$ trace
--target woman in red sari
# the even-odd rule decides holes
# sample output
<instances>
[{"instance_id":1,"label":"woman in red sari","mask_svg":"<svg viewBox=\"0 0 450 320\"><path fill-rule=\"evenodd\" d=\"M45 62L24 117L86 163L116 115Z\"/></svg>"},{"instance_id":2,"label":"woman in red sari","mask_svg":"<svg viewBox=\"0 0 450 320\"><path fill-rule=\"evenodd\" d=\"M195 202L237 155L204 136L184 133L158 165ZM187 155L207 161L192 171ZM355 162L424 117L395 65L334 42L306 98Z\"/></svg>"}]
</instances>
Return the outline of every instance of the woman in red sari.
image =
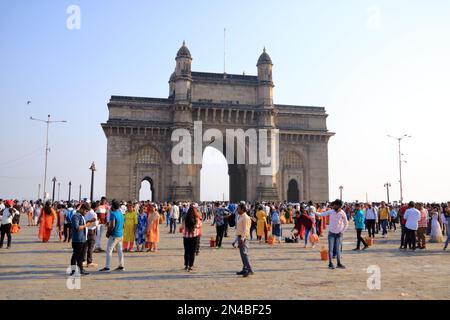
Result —
<instances>
[{"instance_id":1,"label":"woman in red sari","mask_svg":"<svg viewBox=\"0 0 450 320\"><path fill-rule=\"evenodd\" d=\"M47 201L45 205L41 210L39 221L40 225L39 226L39 232L38 236L44 243L48 242L50 238L53 225L57 217L56 214L55 210L51 207L51 202Z\"/></svg>"}]
</instances>

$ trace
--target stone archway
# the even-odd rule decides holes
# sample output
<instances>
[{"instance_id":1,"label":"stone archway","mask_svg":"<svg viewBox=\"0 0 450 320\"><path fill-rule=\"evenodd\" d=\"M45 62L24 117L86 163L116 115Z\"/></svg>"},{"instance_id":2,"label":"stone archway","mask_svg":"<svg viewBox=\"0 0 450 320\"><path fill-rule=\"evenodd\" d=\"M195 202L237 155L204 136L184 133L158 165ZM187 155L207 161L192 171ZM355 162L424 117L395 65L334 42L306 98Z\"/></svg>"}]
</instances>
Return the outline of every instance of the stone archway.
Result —
<instances>
[{"instance_id":1,"label":"stone archway","mask_svg":"<svg viewBox=\"0 0 450 320\"><path fill-rule=\"evenodd\" d=\"M248 184L247 165L245 164L239 164L237 161L237 155L238 149L245 154L246 158L248 155L248 150L245 145L241 145L236 141L234 141L235 145L235 150L233 163L227 163L228 170L229 182L229 201L234 202L245 201L248 196L247 188ZM225 138L221 140L215 141L215 143L205 143L203 149L203 153L207 147L213 148L220 152L226 158L226 134Z\"/></svg>"},{"instance_id":2,"label":"stone archway","mask_svg":"<svg viewBox=\"0 0 450 320\"><path fill-rule=\"evenodd\" d=\"M139 195L142 182L145 181L149 182L150 186L151 194L152 201L157 201L161 196L162 191L161 188L161 178L162 172L160 152L153 146L148 144L139 148L136 154L135 167L135 176L134 180L135 188L135 196L132 198L137 198Z\"/></svg>"},{"instance_id":3,"label":"stone archway","mask_svg":"<svg viewBox=\"0 0 450 320\"><path fill-rule=\"evenodd\" d=\"M295 179L291 179L288 184L287 197L287 201L293 203L299 203L300 201L300 193L298 183Z\"/></svg>"},{"instance_id":4,"label":"stone archway","mask_svg":"<svg viewBox=\"0 0 450 320\"><path fill-rule=\"evenodd\" d=\"M298 150L292 148L287 152L285 152L282 162L282 173L281 177L282 183L282 188L281 192L283 196L284 200L288 200L288 201L292 198L297 199L296 202L307 201L309 195L308 188L306 168L307 164L304 155ZM293 184L295 180L296 188ZM294 192L299 194L297 196Z\"/></svg>"}]
</instances>

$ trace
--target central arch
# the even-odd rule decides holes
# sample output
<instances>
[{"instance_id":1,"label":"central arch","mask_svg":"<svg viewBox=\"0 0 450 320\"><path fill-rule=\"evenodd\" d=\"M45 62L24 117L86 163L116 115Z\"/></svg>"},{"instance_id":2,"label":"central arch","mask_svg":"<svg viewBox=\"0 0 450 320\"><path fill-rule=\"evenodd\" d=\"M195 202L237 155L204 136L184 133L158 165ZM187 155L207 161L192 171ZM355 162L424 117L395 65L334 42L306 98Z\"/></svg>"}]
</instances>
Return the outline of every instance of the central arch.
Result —
<instances>
[{"instance_id":1,"label":"central arch","mask_svg":"<svg viewBox=\"0 0 450 320\"><path fill-rule=\"evenodd\" d=\"M210 146L205 148L202 158L202 167L200 171L200 201L228 201L230 193L229 185L230 183L230 179L227 161L221 152L212 146Z\"/></svg>"},{"instance_id":2,"label":"central arch","mask_svg":"<svg viewBox=\"0 0 450 320\"><path fill-rule=\"evenodd\" d=\"M217 154L221 154L228 171L229 181L229 201L232 202L247 201L248 197L247 183L247 163L249 162L250 152L248 147L248 143L251 143L248 136L244 136L244 141L240 140L232 133L225 131L224 133L218 130L207 137L211 139L209 142L205 142L203 152L209 148L216 150ZM227 154L227 143L229 143L233 143L233 156ZM239 156L243 158L238 159Z\"/></svg>"}]
</instances>

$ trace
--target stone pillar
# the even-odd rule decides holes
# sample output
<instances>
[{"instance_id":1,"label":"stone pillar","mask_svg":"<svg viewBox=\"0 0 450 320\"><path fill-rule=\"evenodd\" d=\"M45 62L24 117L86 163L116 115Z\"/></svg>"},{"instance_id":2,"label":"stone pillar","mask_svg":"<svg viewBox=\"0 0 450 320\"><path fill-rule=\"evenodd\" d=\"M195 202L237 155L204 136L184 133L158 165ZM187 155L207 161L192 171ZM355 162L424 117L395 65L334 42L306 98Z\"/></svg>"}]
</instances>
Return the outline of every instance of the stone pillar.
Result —
<instances>
[{"instance_id":1,"label":"stone pillar","mask_svg":"<svg viewBox=\"0 0 450 320\"><path fill-rule=\"evenodd\" d=\"M310 177L309 194L310 200L317 202L324 202L329 200L328 169L328 152L327 143L312 143L309 147L309 173Z\"/></svg>"},{"instance_id":2,"label":"stone pillar","mask_svg":"<svg viewBox=\"0 0 450 320\"><path fill-rule=\"evenodd\" d=\"M258 127L267 130L267 145L261 145L262 139L262 132L259 130L258 141L258 149L257 182L257 200L273 201L277 201L281 200L278 193L277 178L277 168L274 161L278 162L278 170L279 168L279 153L276 149L276 145L272 144L271 137L272 132L275 128L275 120L274 122L275 112L273 108L268 106L258 113ZM271 164L265 164L261 163L261 154L266 154L271 160ZM261 149L263 148L268 148L265 150ZM272 168L268 167L272 164Z\"/></svg>"},{"instance_id":3,"label":"stone pillar","mask_svg":"<svg viewBox=\"0 0 450 320\"><path fill-rule=\"evenodd\" d=\"M106 195L108 199L127 200L131 199L133 186L130 185L130 168L133 164L132 161L130 137L118 135L109 135L107 141L107 170L106 175L107 179L106 184Z\"/></svg>"}]
</instances>

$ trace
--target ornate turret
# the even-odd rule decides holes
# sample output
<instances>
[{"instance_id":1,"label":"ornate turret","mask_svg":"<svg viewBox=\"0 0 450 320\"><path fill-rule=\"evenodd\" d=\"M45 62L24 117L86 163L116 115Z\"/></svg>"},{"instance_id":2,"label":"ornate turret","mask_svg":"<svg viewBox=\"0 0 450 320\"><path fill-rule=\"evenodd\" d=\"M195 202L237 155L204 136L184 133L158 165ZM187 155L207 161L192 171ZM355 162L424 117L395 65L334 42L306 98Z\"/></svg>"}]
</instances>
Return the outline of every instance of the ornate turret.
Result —
<instances>
[{"instance_id":1,"label":"ornate turret","mask_svg":"<svg viewBox=\"0 0 450 320\"><path fill-rule=\"evenodd\" d=\"M171 76L170 83L174 82L174 96L176 101L190 101L190 93L192 80L191 71L191 65L192 59L191 54L189 50L186 46L185 41L183 41L182 47L178 50L176 58L175 57L176 62L175 75ZM173 92L171 88L171 95L173 95Z\"/></svg>"},{"instance_id":2,"label":"ornate turret","mask_svg":"<svg viewBox=\"0 0 450 320\"><path fill-rule=\"evenodd\" d=\"M257 63L258 73L258 103L264 107L273 106L273 89L274 85L272 79L272 68L273 64L271 59L269 55L264 48L262 53L259 58Z\"/></svg>"},{"instance_id":3,"label":"ornate turret","mask_svg":"<svg viewBox=\"0 0 450 320\"><path fill-rule=\"evenodd\" d=\"M188 58L188 59L192 60L191 54L188 48L186 47L185 42L184 40L182 46L178 51L177 54L176 59L184 57L184 58Z\"/></svg>"},{"instance_id":4,"label":"ornate turret","mask_svg":"<svg viewBox=\"0 0 450 320\"><path fill-rule=\"evenodd\" d=\"M257 66L264 64L268 64L273 65L272 61L270 57L267 53L264 46L263 51L263 52L260 56L258 60Z\"/></svg>"}]
</instances>

